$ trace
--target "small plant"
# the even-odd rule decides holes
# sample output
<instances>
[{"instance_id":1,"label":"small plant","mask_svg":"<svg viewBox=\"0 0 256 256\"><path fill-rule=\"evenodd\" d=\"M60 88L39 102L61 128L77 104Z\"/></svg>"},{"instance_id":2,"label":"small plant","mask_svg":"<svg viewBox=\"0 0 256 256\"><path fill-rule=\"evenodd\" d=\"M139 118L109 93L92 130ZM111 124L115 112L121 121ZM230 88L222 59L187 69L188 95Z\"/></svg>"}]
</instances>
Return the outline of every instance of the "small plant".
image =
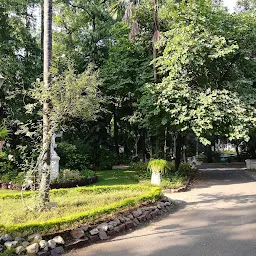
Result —
<instances>
[{"instance_id":1,"label":"small plant","mask_svg":"<svg viewBox=\"0 0 256 256\"><path fill-rule=\"evenodd\" d=\"M55 183L62 183L76 181L81 180L83 178L79 171L77 170L64 169L64 170L60 172L59 177L52 182Z\"/></svg>"},{"instance_id":2,"label":"small plant","mask_svg":"<svg viewBox=\"0 0 256 256\"><path fill-rule=\"evenodd\" d=\"M178 174L181 176L185 176L189 175L192 171L192 166L189 164L182 163L182 165L181 163L178 170Z\"/></svg>"},{"instance_id":3,"label":"small plant","mask_svg":"<svg viewBox=\"0 0 256 256\"><path fill-rule=\"evenodd\" d=\"M147 169L152 173L159 173L163 174L167 173L170 168L170 163L165 160L161 159L155 159L151 160L148 164L148 165Z\"/></svg>"},{"instance_id":4,"label":"small plant","mask_svg":"<svg viewBox=\"0 0 256 256\"><path fill-rule=\"evenodd\" d=\"M95 172L91 170L85 169L81 172L81 174L83 178L84 179L88 179L96 176Z\"/></svg>"},{"instance_id":5,"label":"small plant","mask_svg":"<svg viewBox=\"0 0 256 256\"><path fill-rule=\"evenodd\" d=\"M25 177L25 173L23 172L19 172L17 176L13 179L12 180L13 185L14 184L21 185L24 183Z\"/></svg>"},{"instance_id":6,"label":"small plant","mask_svg":"<svg viewBox=\"0 0 256 256\"><path fill-rule=\"evenodd\" d=\"M1 126L0 129L0 141L6 140L5 139L8 135L10 131L4 126Z\"/></svg>"},{"instance_id":7,"label":"small plant","mask_svg":"<svg viewBox=\"0 0 256 256\"><path fill-rule=\"evenodd\" d=\"M151 184L156 185L160 185L162 180L162 174L163 174L167 173L170 168L170 162L169 164L166 160L160 159L152 159L148 164L148 169L151 173Z\"/></svg>"}]
</instances>

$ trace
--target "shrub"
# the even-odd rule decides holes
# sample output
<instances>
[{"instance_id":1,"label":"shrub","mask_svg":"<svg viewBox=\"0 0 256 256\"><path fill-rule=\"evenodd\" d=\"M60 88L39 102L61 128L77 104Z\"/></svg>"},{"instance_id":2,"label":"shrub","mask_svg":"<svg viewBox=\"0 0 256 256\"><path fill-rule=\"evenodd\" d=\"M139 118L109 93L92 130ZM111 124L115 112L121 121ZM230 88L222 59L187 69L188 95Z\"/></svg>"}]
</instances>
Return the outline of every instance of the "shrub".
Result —
<instances>
[{"instance_id":1,"label":"shrub","mask_svg":"<svg viewBox=\"0 0 256 256\"><path fill-rule=\"evenodd\" d=\"M189 164L181 163L178 170L178 174L182 176L186 176L190 174L192 171L192 166Z\"/></svg>"},{"instance_id":2,"label":"shrub","mask_svg":"<svg viewBox=\"0 0 256 256\"><path fill-rule=\"evenodd\" d=\"M84 166L88 166L88 155L79 153L76 146L75 145L64 142L60 142L62 143L58 143L58 146L57 151L60 157L60 165L65 168L75 170L82 170L86 167Z\"/></svg>"},{"instance_id":3,"label":"shrub","mask_svg":"<svg viewBox=\"0 0 256 256\"><path fill-rule=\"evenodd\" d=\"M65 169L61 171L60 172L59 177L52 182L53 183L63 183L68 182L77 181L90 178L96 176L94 172L90 170L85 169L82 171L66 169Z\"/></svg>"},{"instance_id":4,"label":"shrub","mask_svg":"<svg viewBox=\"0 0 256 256\"><path fill-rule=\"evenodd\" d=\"M24 183L25 175L25 173L23 172L19 172L17 176L16 177L12 179L12 183L14 184L21 185Z\"/></svg>"},{"instance_id":5,"label":"shrub","mask_svg":"<svg viewBox=\"0 0 256 256\"><path fill-rule=\"evenodd\" d=\"M5 139L8 135L10 131L4 126L1 126L0 129L0 141L5 140Z\"/></svg>"},{"instance_id":6,"label":"shrub","mask_svg":"<svg viewBox=\"0 0 256 256\"><path fill-rule=\"evenodd\" d=\"M11 162L8 157L6 153L4 152L0 152L0 172L1 176L0 178L2 181L2 176L3 174L7 174L11 172L12 168L12 166Z\"/></svg>"},{"instance_id":7,"label":"shrub","mask_svg":"<svg viewBox=\"0 0 256 256\"><path fill-rule=\"evenodd\" d=\"M129 170L135 171L146 172L147 170L148 163L144 162L133 162L135 163L131 163L129 167Z\"/></svg>"},{"instance_id":8,"label":"shrub","mask_svg":"<svg viewBox=\"0 0 256 256\"><path fill-rule=\"evenodd\" d=\"M100 170L107 170L112 169L113 165L118 164L117 158L115 154L111 150L101 149L100 155L98 160L96 161L98 162L97 167Z\"/></svg>"}]
</instances>

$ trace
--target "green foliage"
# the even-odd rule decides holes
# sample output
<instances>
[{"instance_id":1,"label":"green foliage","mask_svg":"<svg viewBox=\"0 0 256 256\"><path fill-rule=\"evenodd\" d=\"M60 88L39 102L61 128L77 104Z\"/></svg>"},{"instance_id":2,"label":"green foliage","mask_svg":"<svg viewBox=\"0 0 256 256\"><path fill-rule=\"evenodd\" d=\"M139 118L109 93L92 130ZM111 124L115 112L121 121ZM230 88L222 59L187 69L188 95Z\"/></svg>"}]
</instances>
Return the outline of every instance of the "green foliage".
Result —
<instances>
[{"instance_id":1,"label":"green foliage","mask_svg":"<svg viewBox=\"0 0 256 256\"><path fill-rule=\"evenodd\" d=\"M210 1L197 1L193 0L177 2L177 1L168 0L159 10L160 18L166 26L160 41L157 45L158 49L161 53L155 62L162 80L157 84L146 84L143 91L143 95L140 102L140 112L145 127L159 129L163 126L170 127L172 131L180 132L185 135L192 131L200 140L204 144L210 144L207 135L224 135L232 140L241 138L245 140L249 139L249 131L255 124L255 111L254 107L255 103L255 90L252 85L254 74L253 67L255 63L251 58L254 46L246 44L243 38L256 37L255 25L255 19L245 15L231 15L221 8L212 6ZM241 92L246 86L246 94ZM245 98L245 94L250 96L250 100ZM247 66L247 72L243 66Z\"/></svg>"},{"instance_id":2,"label":"green foliage","mask_svg":"<svg viewBox=\"0 0 256 256\"><path fill-rule=\"evenodd\" d=\"M58 147L57 150L58 154L60 157L60 163L61 167L65 168L69 168L73 170L81 170L85 169L86 166L88 166L88 155L80 153L75 145L65 142L60 142L62 143L58 143Z\"/></svg>"},{"instance_id":3,"label":"green foliage","mask_svg":"<svg viewBox=\"0 0 256 256\"><path fill-rule=\"evenodd\" d=\"M76 170L65 169L61 171L58 178L52 182L55 183L62 183L72 181L77 181L83 179L83 177L79 171L77 170Z\"/></svg>"},{"instance_id":4,"label":"green foliage","mask_svg":"<svg viewBox=\"0 0 256 256\"><path fill-rule=\"evenodd\" d=\"M77 181L89 178L95 176L95 173L93 171L85 169L81 171L77 170L63 169L65 170L61 170L59 174L59 177L53 181L51 182L56 183L61 183Z\"/></svg>"},{"instance_id":5,"label":"green foliage","mask_svg":"<svg viewBox=\"0 0 256 256\"><path fill-rule=\"evenodd\" d=\"M1 126L0 129L0 141L4 140L8 135L10 132L5 126Z\"/></svg>"},{"instance_id":6,"label":"green foliage","mask_svg":"<svg viewBox=\"0 0 256 256\"><path fill-rule=\"evenodd\" d=\"M22 185L24 183L25 177L25 173L23 172L19 172L15 178L11 179L12 183L18 185Z\"/></svg>"},{"instance_id":7,"label":"green foliage","mask_svg":"<svg viewBox=\"0 0 256 256\"><path fill-rule=\"evenodd\" d=\"M191 173L192 175L192 166L189 164L181 163L179 166L178 172L174 174L177 176L181 176L186 177L190 175Z\"/></svg>"},{"instance_id":8,"label":"green foliage","mask_svg":"<svg viewBox=\"0 0 256 256\"><path fill-rule=\"evenodd\" d=\"M152 159L148 164L147 169L151 171L150 172L160 173L164 174L165 172L166 174L169 168L169 164L166 160L160 159Z\"/></svg>"},{"instance_id":9,"label":"green foliage","mask_svg":"<svg viewBox=\"0 0 256 256\"><path fill-rule=\"evenodd\" d=\"M95 120L101 108L101 104L103 103L103 99L99 89L101 82L99 78L98 73L93 66L89 66L82 74L76 74L71 63L67 69L60 75L55 76L48 91L45 91L42 83L36 84L31 92L32 97L41 104L47 100L51 102L51 106L50 117L52 134L60 126L64 124L64 121L70 118L81 117L87 120Z\"/></svg>"},{"instance_id":10,"label":"green foliage","mask_svg":"<svg viewBox=\"0 0 256 256\"><path fill-rule=\"evenodd\" d=\"M146 172L148 168L148 163L144 162L133 162L135 163L130 163L129 168L129 170L137 171L142 172Z\"/></svg>"},{"instance_id":11,"label":"green foliage","mask_svg":"<svg viewBox=\"0 0 256 256\"><path fill-rule=\"evenodd\" d=\"M0 173L1 175L0 180L2 180L2 175L6 174L11 173L12 169L12 162L9 160L8 155L4 152L0 152Z\"/></svg>"},{"instance_id":12,"label":"green foliage","mask_svg":"<svg viewBox=\"0 0 256 256\"><path fill-rule=\"evenodd\" d=\"M0 256L12 256L16 254L15 251L15 249L9 249L7 250L3 251L5 252L0 252Z\"/></svg>"},{"instance_id":13,"label":"green foliage","mask_svg":"<svg viewBox=\"0 0 256 256\"><path fill-rule=\"evenodd\" d=\"M101 149L100 153L99 158L97 161L98 163L96 169L103 170L107 170L112 169L113 165L117 164L118 162L116 154L114 153L110 150L105 149Z\"/></svg>"}]
</instances>

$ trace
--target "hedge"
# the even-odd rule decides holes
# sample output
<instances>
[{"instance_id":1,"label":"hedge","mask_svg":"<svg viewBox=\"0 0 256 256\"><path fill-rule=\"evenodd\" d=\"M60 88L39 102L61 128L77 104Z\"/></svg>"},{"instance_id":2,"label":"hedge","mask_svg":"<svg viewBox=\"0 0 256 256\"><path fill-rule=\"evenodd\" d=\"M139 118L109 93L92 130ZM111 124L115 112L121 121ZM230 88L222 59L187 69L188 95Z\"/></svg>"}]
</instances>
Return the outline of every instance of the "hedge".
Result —
<instances>
[{"instance_id":1,"label":"hedge","mask_svg":"<svg viewBox=\"0 0 256 256\"><path fill-rule=\"evenodd\" d=\"M76 191L81 192L104 192L109 191L115 189L119 190L126 189L138 189L138 188L149 191L143 195L127 198L109 205L90 210L80 213L73 214L68 216L52 219L42 222L31 222L12 225L6 226L0 225L0 233L8 233L14 235L28 235L32 233L39 232L43 234L48 234L56 232L60 232L74 227L79 225L79 224L92 222L107 214L119 212L117 211L123 209L126 207L133 207L138 205L143 202L155 201L160 197L161 193L161 189L157 187L144 186L136 185L117 185L113 186L98 186L86 188L75 188ZM66 189L59 189L57 190L52 190L51 193L65 193ZM8 195L8 198L17 198L17 194ZM31 195L31 191L25 194L27 195ZM2 195L1 198L7 198Z\"/></svg>"}]
</instances>

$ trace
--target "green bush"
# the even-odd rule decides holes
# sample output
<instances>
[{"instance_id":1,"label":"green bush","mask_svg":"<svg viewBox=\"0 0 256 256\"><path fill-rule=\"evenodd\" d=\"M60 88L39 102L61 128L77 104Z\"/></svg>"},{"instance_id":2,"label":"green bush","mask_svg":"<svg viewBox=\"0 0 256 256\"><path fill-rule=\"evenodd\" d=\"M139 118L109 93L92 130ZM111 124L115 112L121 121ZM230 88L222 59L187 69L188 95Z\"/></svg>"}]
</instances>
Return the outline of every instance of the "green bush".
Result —
<instances>
[{"instance_id":1,"label":"green bush","mask_svg":"<svg viewBox=\"0 0 256 256\"><path fill-rule=\"evenodd\" d=\"M57 151L59 156L60 156L60 163L61 167L68 169L77 170L81 171L81 170L85 169L85 167L89 165L88 162L88 155L86 154L82 154L79 152L78 151L76 146L75 145L64 142L60 142L62 143L58 143Z\"/></svg>"},{"instance_id":2,"label":"green bush","mask_svg":"<svg viewBox=\"0 0 256 256\"><path fill-rule=\"evenodd\" d=\"M147 167L148 163L144 162L133 162L135 163L131 163L129 167L129 170L136 171L145 172L147 171Z\"/></svg>"},{"instance_id":3,"label":"green bush","mask_svg":"<svg viewBox=\"0 0 256 256\"><path fill-rule=\"evenodd\" d=\"M192 171L192 166L189 164L181 163L178 170L178 174L182 176L186 176L190 174Z\"/></svg>"},{"instance_id":4,"label":"green bush","mask_svg":"<svg viewBox=\"0 0 256 256\"><path fill-rule=\"evenodd\" d=\"M76 170L64 169L65 170L61 170L59 174L59 177L53 181L51 182L54 183L63 183L67 182L78 181L84 179L85 179L96 176L95 175L95 173L93 171L85 169L85 170L80 171Z\"/></svg>"},{"instance_id":5,"label":"green bush","mask_svg":"<svg viewBox=\"0 0 256 256\"><path fill-rule=\"evenodd\" d=\"M113 165L118 164L117 158L115 153L114 153L110 150L105 149L101 149L100 155L98 161L97 159L98 164L97 165L97 169L102 170L107 170L112 169Z\"/></svg>"},{"instance_id":6,"label":"green bush","mask_svg":"<svg viewBox=\"0 0 256 256\"><path fill-rule=\"evenodd\" d=\"M23 172L19 172L16 177L11 180L13 184L22 185L24 183L25 177L25 173Z\"/></svg>"},{"instance_id":7,"label":"green bush","mask_svg":"<svg viewBox=\"0 0 256 256\"><path fill-rule=\"evenodd\" d=\"M4 152L0 152L0 176L1 174L0 178L2 181L2 177L5 173L7 176L7 174L11 176L12 168L12 164L8 157L8 155Z\"/></svg>"},{"instance_id":8,"label":"green bush","mask_svg":"<svg viewBox=\"0 0 256 256\"><path fill-rule=\"evenodd\" d=\"M8 135L10 132L5 126L1 126L0 129L0 141L6 140L5 139Z\"/></svg>"}]
</instances>

